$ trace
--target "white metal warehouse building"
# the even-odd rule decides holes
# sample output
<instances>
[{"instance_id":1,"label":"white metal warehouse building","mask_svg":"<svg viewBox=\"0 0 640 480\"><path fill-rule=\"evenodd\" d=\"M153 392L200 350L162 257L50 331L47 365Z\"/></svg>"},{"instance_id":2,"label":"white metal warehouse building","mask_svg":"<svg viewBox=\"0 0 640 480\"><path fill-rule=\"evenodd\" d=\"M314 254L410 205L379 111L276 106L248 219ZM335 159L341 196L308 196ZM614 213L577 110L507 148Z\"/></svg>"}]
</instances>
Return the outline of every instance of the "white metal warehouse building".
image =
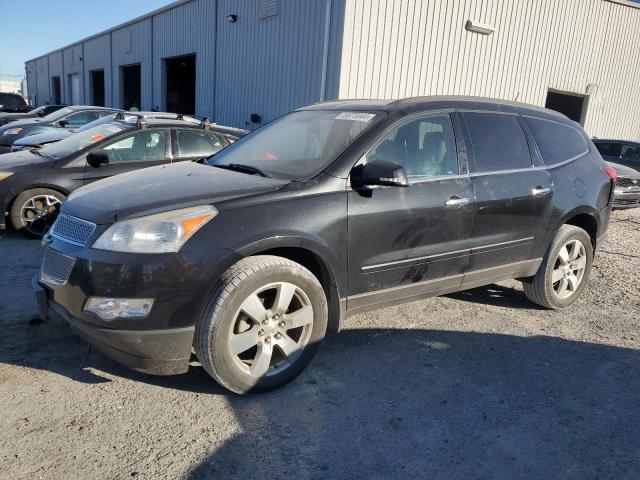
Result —
<instances>
[{"instance_id":1,"label":"white metal warehouse building","mask_svg":"<svg viewBox=\"0 0 640 480\"><path fill-rule=\"evenodd\" d=\"M103 104L114 107L167 110L206 116L218 123L252 128L301 105L334 98L397 98L422 95L459 94L509 99L555 108L582 122L592 136L640 140L640 4L625 0L183 0L25 63L31 103Z\"/></svg>"}]
</instances>

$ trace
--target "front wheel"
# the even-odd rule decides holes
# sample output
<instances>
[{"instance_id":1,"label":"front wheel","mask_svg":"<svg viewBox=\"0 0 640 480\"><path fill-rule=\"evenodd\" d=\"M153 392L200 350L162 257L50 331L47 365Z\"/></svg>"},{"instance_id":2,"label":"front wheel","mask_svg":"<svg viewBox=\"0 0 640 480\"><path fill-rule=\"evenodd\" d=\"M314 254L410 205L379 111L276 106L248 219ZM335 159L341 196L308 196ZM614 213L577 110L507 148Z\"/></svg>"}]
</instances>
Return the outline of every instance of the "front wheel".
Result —
<instances>
[{"instance_id":1,"label":"front wheel","mask_svg":"<svg viewBox=\"0 0 640 480\"><path fill-rule=\"evenodd\" d=\"M38 188L29 190L23 192L17 196L12 205L10 216L13 227L26 236L32 238L42 238L47 231L53 224L66 197L58 191L44 188Z\"/></svg>"},{"instance_id":2,"label":"front wheel","mask_svg":"<svg viewBox=\"0 0 640 480\"><path fill-rule=\"evenodd\" d=\"M583 291L589 278L593 260L593 249L589 235L581 228L570 225L563 225L558 231L546 254L536 275L523 281L524 292L528 299L535 303L550 309L558 309L566 307L575 302Z\"/></svg>"},{"instance_id":3,"label":"front wheel","mask_svg":"<svg viewBox=\"0 0 640 480\"><path fill-rule=\"evenodd\" d=\"M197 323L195 342L196 353L204 369L220 384L233 392L242 394L250 392L276 388L292 380L302 371L315 355L326 333L328 313L326 298L322 287L315 276L301 265L287 259L275 256L255 256L241 260L225 272L213 291L203 315Z\"/></svg>"}]
</instances>

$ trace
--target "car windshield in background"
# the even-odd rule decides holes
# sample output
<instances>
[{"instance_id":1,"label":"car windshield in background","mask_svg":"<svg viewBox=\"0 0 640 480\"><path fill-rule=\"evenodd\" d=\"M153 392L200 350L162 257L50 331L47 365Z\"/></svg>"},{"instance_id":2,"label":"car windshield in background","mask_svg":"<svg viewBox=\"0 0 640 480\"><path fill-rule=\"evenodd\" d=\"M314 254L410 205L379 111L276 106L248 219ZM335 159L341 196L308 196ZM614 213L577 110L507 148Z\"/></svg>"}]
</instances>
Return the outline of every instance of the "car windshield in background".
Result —
<instances>
[{"instance_id":1,"label":"car windshield in background","mask_svg":"<svg viewBox=\"0 0 640 480\"><path fill-rule=\"evenodd\" d=\"M247 136L240 139L207 160L208 165L223 166L236 165L255 169L269 176L299 181L311 179L328 166L361 134L379 120L382 115L378 112L324 111L311 110L292 112L268 124Z\"/></svg>"},{"instance_id":2,"label":"car windshield in background","mask_svg":"<svg viewBox=\"0 0 640 480\"><path fill-rule=\"evenodd\" d=\"M115 120L117 114L114 113L98 119L79 127L80 128L70 129L70 131L78 133L91 129L97 126L112 122Z\"/></svg>"},{"instance_id":3,"label":"car windshield in background","mask_svg":"<svg viewBox=\"0 0 640 480\"><path fill-rule=\"evenodd\" d=\"M108 137L125 130L126 126L113 123L104 125L100 125L68 137L57 142L44 147L37 152L43 156L54 158L62 158L79 151L91 145L101 141Z\"/></svg>"},{"instance_id":4,"label":"car windshield in background","mask_svg":"<svg viewBox=\"0 0 640 480\"><path fill-rule=\"evenodd\" d=\"M53 112L43 117L42 116L42 121L45 122L52 122L57 120L75 111L71 108L70 107L66 107Z\"/></svg>"}]
</instances>

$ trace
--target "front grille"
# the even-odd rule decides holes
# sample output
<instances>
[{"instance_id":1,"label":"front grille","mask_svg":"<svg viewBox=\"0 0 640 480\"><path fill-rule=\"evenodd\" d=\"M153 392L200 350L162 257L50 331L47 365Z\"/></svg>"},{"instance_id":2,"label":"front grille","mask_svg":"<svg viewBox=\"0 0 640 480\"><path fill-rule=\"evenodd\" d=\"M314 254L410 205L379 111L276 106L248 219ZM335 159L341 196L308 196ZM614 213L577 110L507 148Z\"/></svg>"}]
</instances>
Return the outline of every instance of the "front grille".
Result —
<instances>
[{"instance_id":1,"label":"front grille","mask_svg":"<svg viewBox=\"0 0 640 480\"><path fill-rule=\"evenodd\" d=\"M618 177L616 181L616 187L626 188L635 186L640 187L640 180L638 179L634 179L627 177Z\"/></svg>"},{"instance_id":2,"label":"front grille","mask_svg":"<svg viewBox=\"0 0 640 480\"><path fill-rule=\"evenodd\" d=\"M44 283L57 286L64 285L68 280L75 263L75 258L67 256L49 248L46 247L41 269L40 280Z\"/></svg>"},{"instance_id":3,"label":"front grille","mask_svg":"<svg viewBox=\"0 0 640 480\"><path fill-rule=\"evenodd\" d=\"M72 244L80 246L84 246L90 238L95 230L96 224L64 214L60 214L52 227L51 234L54 237Z\"/></svg>"}]
</instances>

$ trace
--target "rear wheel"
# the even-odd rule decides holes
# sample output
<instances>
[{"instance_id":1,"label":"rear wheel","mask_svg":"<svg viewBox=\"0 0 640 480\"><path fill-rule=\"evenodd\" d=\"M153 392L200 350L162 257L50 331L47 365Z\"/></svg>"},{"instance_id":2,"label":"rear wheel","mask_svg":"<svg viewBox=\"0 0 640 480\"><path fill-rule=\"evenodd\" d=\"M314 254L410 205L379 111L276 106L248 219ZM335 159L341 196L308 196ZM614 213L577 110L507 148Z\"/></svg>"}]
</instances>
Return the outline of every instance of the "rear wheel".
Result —
<instances>
[{"instance_id":1,"label":"rear wheel","mask_svg":"<svg viewBox=\"0 0 640 480\"><path fill-rule=\"evenodd\" d=\"M18 231L31 238L41 238L53 224L66 197L62 194L54 190L43 188L37 188L22 192L21 194L17 196L12 205L10 216L13 227Z\"/></svg>"},{"instance_id":2,"label":"rear wheel","mask_svg":"<svg viewBox=\"0 0 640 480\"><path fill-rule=\"evenodd\" d=\"M197 324L195 343L196 353L204 369L223 386L232 391L240 394L279 387L295 378L313 358L326 333L328 312L324 291L315 276L304 267L285 258L273 256L255 256L241 260L225 272L212 293L204 315Z\"/></svg>"},{"instance_id":3,"label":"rear wheel","mask_svg":"<svg viewBox=\"0 0 640 480\"><path fill-rule=\"evenodd\" d=\"M524 293L531 301L547 308L558 309L568 306L577 300L586 286L590 273L593 260L593 249L589 235L581 228L570 225L563 225L559 230L550 246L536 275L523 281Z\"/></svg>"}]
</instances>

